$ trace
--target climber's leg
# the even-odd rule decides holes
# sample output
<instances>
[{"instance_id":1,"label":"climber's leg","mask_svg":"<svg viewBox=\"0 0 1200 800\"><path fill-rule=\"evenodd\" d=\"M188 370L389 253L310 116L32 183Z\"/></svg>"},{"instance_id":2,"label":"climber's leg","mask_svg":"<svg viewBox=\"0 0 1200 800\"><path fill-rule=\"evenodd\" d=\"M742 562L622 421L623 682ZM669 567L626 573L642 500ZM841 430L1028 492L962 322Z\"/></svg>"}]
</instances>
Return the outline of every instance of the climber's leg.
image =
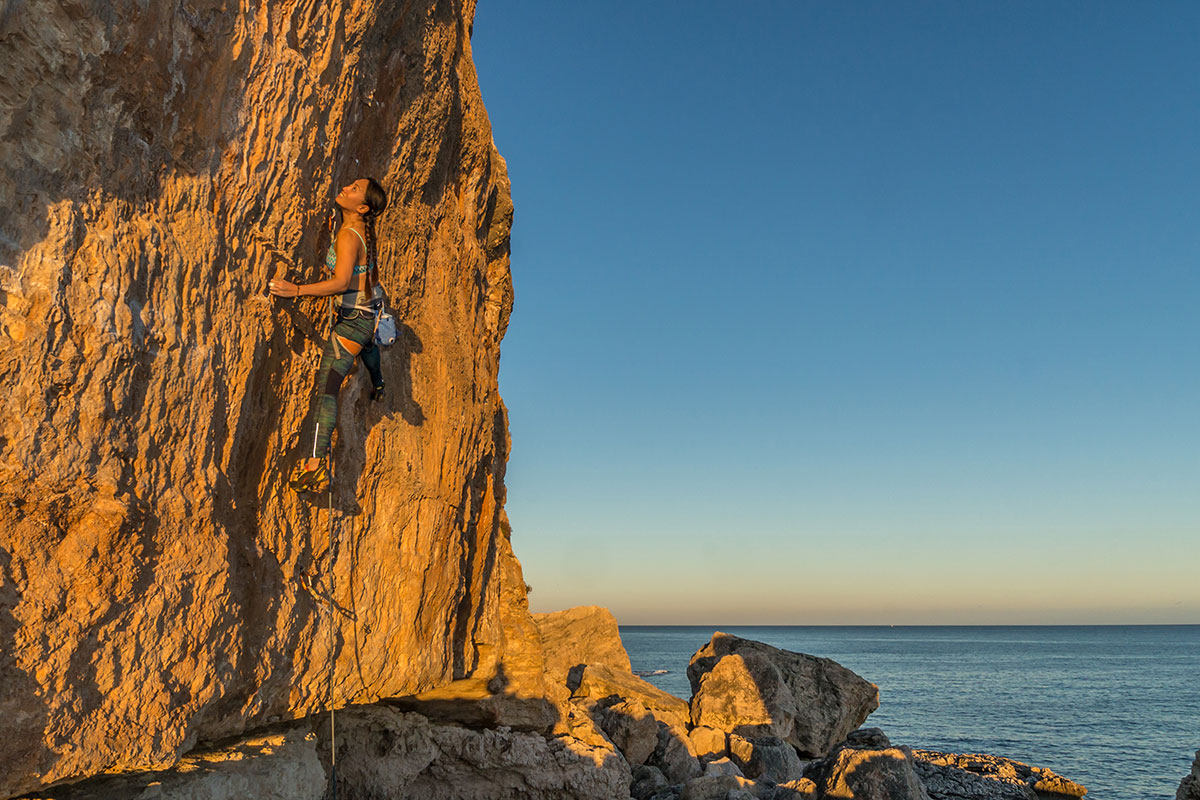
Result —
<instances>
[{"instance_id":1,"label":"climber's leg","mask_svg":"<svg viewBox=\"0 0 1200 800\"><path fill-rule=\"evenodd\" d=\"M381 368L381 360L380 349L372 339L362 350L360 354L361 359L369 374L372 386L371 400L379 400L383 397L384 383Z\"/></svg>"}]
</instances>

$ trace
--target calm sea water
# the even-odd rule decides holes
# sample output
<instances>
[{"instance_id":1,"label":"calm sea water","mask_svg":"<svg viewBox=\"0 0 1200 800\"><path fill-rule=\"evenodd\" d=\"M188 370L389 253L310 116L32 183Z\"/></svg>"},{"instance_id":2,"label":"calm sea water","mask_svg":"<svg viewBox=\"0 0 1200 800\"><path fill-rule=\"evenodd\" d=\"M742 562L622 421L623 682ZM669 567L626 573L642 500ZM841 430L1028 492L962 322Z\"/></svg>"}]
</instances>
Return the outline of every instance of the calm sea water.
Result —
<instances>
[{"instance_id":1,"label":"calm sea water","mask_svg":"<svg viewBox=\"0 0 1200 800\"><path fill-rule=\"evenodd\" d=\"M882 727L893 743L954 752L986 752L1046 767L1088 787L1088 800L1170 800L1200 747L1200 625L1181 626L845 627L725 627L720 630L783 648L834 659L880 687L880 707L864 725ZM621 626L621 635L635 670L669 670L646 679L685 700L691 696L685 668L693 652L709 640L714 627Z\"/></svg>"}]
</instances>

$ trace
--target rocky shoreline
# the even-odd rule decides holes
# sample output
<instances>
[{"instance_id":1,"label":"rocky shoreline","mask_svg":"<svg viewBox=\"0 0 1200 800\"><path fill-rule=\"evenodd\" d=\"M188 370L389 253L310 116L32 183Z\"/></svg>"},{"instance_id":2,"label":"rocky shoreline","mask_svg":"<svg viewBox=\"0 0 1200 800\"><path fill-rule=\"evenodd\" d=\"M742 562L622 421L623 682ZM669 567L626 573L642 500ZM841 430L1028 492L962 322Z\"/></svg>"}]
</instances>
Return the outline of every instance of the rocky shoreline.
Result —
<instances>
[{"instance_id":1,"label":"rocky shoreline","mask_svg":"<svg viewBox=\"0 0 1200 800\"><path fill-rule=\"evenodd\" d=\"M1049 770L993 755L944 753L892 743L881 729L860 727L879 704L877 687L832 660L783 650L719 632L693 656L687 670L693 691L690 703L666 693L632 673L613 618L605 609L586 607L534 616L543 655L541 666L546 693L537 714L502 681L493 681L483 697L463 688L336 711L336 766L333 762L328 715L319 715L193 752L168 771L97 778L25 797L47 800L97 800L101 798L219 800L248 797L288 800L332 799L335 770L339 798L404 798L633 800L834 800L1062 800L1084 796L1086 788ZM1196 788L1196 770L1184 784ZM1180 800L1195 798L1181 787Z\"/></svg>"}]
</instances>

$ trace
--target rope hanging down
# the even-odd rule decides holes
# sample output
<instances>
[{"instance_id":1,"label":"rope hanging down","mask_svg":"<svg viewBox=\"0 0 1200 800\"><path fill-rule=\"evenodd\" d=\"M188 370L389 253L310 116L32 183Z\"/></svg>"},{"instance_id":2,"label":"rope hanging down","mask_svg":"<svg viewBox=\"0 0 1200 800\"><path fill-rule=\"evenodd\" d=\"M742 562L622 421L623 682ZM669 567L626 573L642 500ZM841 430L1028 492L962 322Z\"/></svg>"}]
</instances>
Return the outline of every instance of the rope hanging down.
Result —
<instances>
[{"instance_id":1,"label":"rope hanging down","mask_svg":"<svg viewBox=\"0 0 1200 800\"><path fill-rule=\"evenodd\" d=\"M327 521L329 562L329 588L330 602L325 605L328 614L329 646L329 674L328 687L330 723L332 798L337 800L336 743L334 696L334 684L336 665L334 649L335 642L334 629L334 609L333 604L335 581L333 564L335 539L334 534L332 495L333 479L334 479L332 458L326 454L327 468L329 475Z\"/></svg>"},{"instance_id":2,"label":"rope hanging down","mask_svg":"<svg viewBox=\"0 0 1200 800\"><path fill-rule=\"evenodd\" d=\"M332 800L337 800L336 743L334 685L336 667L334 625L335 573L334 569L335 543L332 499L334 479L332 447L325 454L327 472L329 479L327 489L328 495L327 524L329 588L329 601L326 606L328 616L329 658L328 698L330 721L330 749L332 792ZM328 303L330 334L336 343L334 302L331 296Z\"/></svg>"}]
</instances>

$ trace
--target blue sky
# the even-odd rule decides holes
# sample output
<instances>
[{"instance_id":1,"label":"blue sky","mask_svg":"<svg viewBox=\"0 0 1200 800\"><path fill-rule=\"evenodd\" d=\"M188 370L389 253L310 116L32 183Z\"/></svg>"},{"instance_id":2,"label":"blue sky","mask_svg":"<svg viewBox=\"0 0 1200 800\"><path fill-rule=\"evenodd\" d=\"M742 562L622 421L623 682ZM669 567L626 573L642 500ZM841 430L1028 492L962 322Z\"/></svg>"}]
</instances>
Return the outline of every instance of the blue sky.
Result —
<instances>
[{"instance_id":1,"label":"blue sky","mask_svg":"<svg viewBox=\"0 0 1200 800\"><path fill-rule=\"evenodd\" d=\"M516 307L502 353L500 389L509 407L513 440L507 505L535 611L588 603L609 606L622 623L983 623L1200 622L1200 379L1195 351L1200 340L1200 5L1013 2L565 3L483 0L474 20L473 53L498 148L508 161L516 213L511 245Z\"/></svg>"}]
</instances>

